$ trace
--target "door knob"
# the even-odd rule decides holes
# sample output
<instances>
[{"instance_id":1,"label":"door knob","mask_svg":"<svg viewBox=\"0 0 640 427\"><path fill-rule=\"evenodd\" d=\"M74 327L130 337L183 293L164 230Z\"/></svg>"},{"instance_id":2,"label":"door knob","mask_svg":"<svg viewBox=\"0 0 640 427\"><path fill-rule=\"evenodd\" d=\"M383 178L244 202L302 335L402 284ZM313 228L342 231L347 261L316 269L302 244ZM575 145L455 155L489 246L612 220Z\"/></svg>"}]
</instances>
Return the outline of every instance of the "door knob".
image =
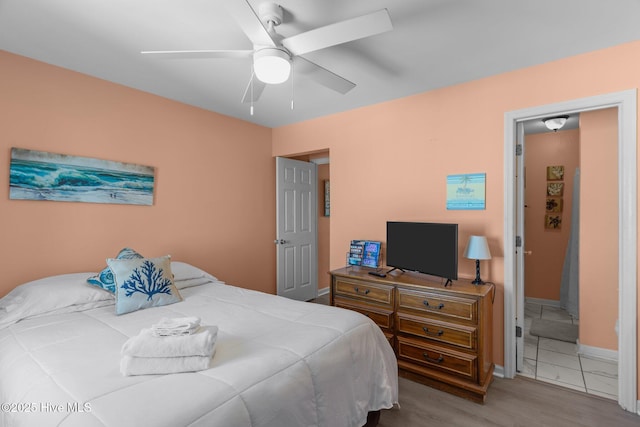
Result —
<instances>
[{"instance_id":1,"label":"door knob","mask_svg":"<svg viewBox=\"0 0 640 427\"><path fill-rule=\"evenodd\" d=\"M523 251L523 254L526 255L532 255L532 251Z\"/></svg>"},{"instance_id":2,"label":"door knob","mask_svg":"<svg viewBox=\"0 0 640 427\"><path fill-rule=\"evenodd\" d=\"M285 240L281 239L275 239L274 242L274 244L283 244L288 243Z\"/></svg>"}]
</instances>

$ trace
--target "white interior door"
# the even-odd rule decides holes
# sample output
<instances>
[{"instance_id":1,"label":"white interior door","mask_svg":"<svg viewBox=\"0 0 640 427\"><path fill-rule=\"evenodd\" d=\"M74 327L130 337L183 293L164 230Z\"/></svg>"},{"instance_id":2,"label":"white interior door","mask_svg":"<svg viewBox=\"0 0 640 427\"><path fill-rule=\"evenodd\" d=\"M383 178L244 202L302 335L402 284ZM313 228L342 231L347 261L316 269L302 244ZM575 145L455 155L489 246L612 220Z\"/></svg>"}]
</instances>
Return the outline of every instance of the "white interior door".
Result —
<instances>
[{"instance_id":1,"label":"white interior door","mask_svg":"<svg viewBox=\"0 0 640 427\"><path fill-rule=\"evenodd\" d=\"M524 260L525 236L525 199L525 178L524 159L525 155L524 132L524 126L523 122L519 122L516 129L517 135L516 165L516 243L515 247L516 251L515 255L516 267L516 369L519 373L523 370L524 358L524 285L525 277L524 272L525 264Z\"/></svg>"},{"instance_id":2,"label":"white interior door","mask_svg":"<svg viewBox=\"0 0 640 427\"><path fill-rule=\"evenodd\" d=\"M317 297L317 176L315 164L281 157L276 157L276 164L277 180L276 184L277 236L275 242L277 246L277 294L293 299L307 301Z\"/></svg>"}]
</instances>

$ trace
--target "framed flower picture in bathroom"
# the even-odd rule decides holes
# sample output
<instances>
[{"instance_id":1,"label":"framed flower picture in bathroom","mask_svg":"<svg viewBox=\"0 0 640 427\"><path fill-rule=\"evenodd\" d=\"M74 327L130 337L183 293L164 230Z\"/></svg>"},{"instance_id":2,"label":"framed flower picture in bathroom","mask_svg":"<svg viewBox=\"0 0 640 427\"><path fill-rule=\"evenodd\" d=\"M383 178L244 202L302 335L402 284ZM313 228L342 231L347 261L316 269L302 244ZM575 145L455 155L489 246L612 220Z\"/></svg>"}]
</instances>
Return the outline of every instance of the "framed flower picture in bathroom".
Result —
<instances>
[{"instance_id":1,"label":"framed flower picture in bathroom","mask_svg":"<svg viewBox=\"0 0 640 427\"><path fill-rule=\"evenodd\" d=\"M557 196L563 196L564 184L565 183L559 182L551 182L547 183L547 190L546 195L550 197Z\"/></svg>"},{"instance_id":2,"label":"framed flower picture in bathroom","mask_svg":"<svg viewBox=\"0 0 640 427\"><path fill-rule=\"evenodd\" d=\"M564 166L559 165L561 166L548 166L547 169L547 180L552 181L562 181L564 176Z\"/></svg>"}]
</instances>

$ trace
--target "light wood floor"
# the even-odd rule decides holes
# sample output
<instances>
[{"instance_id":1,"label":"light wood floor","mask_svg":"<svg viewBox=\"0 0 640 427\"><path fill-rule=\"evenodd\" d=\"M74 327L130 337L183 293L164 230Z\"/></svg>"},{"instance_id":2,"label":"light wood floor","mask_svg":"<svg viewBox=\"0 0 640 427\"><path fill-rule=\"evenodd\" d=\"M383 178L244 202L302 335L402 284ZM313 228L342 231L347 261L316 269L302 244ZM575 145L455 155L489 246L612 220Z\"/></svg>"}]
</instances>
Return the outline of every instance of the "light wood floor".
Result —
<instances>
[{"instance_id":1,"label":"light wood floor","mask_svg":"<svg viewBox=\"0 0 640 427\"><path fill-rule=\"evenodd\" d=\"M514 379L495 378L489 389L485 404L481 405L403 378L399 378L399 399L400 407L382 411L378 427L548 427L640 427L640 416L627 412L620 408L616 401L519 376ZM329 304L329 295L323 295L312 302L323 304Z\"/></svg>"},{"instance_id":2,"label":"light wood floor","mask_svg":"<svg viewBox=\"0 0 640 427\"><path fill-rule=\"evenodd\" d=\"M382 411L378 427L420 427L424 426L461 427L526 427L530 426L567 427L606 427L610 426L623 427L640 427L640 416L622 410L615 401L521 377L513 379L505 379L495 378L489 389L485 404L481 405L403 378L399 379L399 397L400 407Z\"/></svg>"}]
</instances>

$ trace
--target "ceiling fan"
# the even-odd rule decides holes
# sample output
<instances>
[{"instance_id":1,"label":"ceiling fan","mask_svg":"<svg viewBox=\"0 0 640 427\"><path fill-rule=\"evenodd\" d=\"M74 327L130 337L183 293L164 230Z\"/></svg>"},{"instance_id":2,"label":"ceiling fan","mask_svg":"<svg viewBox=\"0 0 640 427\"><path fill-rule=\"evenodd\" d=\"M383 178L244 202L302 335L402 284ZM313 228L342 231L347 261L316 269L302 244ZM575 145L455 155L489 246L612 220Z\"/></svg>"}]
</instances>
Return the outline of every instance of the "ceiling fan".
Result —
<instances>
[{"instance_id":1,"label":"ceiling fan","mask_svg":"<svg viewBox=\"0 0 640 427\"><path fill-rule=\"evenodd\" d=\"M252 102L258 99L267 84L277 84L288 80L293 63L296 72L309 78L326 87L343 94L357 86L348 80L302 57L304 54L392 30L392 25L387 9L383 9L357 17L338 22L285 38L276 33L275 28L282 23L284 12L281 6L271 2L261 3L256 14L247 0L225 0L225 6L252 43L254 48L250 50L191 50L169 51L142 51L141 54L172 58L253 58L253 73L243 95L242 102Z\"/></svg>"}]
</instances>

